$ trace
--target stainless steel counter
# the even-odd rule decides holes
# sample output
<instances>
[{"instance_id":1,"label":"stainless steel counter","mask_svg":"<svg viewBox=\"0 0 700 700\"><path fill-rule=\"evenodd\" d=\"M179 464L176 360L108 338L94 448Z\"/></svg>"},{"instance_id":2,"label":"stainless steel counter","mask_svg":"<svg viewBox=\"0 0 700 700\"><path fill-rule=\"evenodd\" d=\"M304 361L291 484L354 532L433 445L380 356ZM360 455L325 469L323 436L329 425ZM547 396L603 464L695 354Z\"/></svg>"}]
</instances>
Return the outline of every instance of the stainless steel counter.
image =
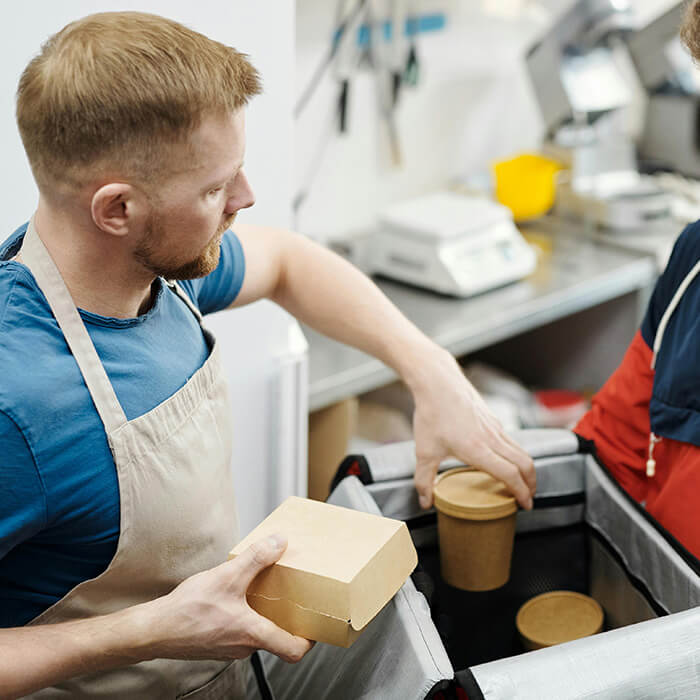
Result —
<instances>
[{"instance_id":1,"label":"stainless steel counter","mask_svg":"<svg viewBox=\"0 0 700 700\"><path fill-rule=\"evenodd\" d=\"M535 273L523 280L469 299L446 297L385 280L377 280L380 287L396 306L425 333L457 357L466 354L632 292L640 292L640 304L645 303L647 294L658 273L653 258L642 253L607 245L593 240L582 225L563 221L553 217L526 228L524 232L543 241L545 251L540 255ZM327 338L306 327L304 331L309 341L309 410L317 410L349 396L356 395L387 384L396 378L395 373L376 359Z\"/></svg>"}]
</instances>

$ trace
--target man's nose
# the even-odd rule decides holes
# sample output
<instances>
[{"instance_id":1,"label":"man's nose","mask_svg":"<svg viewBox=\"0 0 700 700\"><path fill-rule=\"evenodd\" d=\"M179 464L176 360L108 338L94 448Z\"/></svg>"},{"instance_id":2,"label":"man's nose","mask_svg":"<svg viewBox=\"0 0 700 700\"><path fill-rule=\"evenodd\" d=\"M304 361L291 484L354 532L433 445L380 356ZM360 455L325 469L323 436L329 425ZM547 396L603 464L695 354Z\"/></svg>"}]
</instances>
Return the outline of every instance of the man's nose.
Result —
<instances>
[{"instance_id":1,"label":"man's nose","mask_svg":"<svg viewBox=\"0 0 700 700\"><path fill-rule=\"evenodd\" d=\"M251 207L255 202L255 195L244 173L240 171L235 180L233 191L227 200L226 205L226 213L231 214L239 210Z\"/></svg>"}]
</instances>

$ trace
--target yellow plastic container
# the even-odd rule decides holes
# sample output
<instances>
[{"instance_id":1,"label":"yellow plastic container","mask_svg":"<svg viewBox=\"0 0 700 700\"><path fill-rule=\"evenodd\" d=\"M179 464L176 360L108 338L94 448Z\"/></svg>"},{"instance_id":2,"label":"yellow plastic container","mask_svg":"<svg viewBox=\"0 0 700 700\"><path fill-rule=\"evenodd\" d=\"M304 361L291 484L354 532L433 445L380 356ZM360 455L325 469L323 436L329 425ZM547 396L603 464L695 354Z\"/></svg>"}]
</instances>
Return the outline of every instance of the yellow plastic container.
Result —
<instances>
[{"instance_id":1,"label":"yellow plastic container","mask_svg":"<svg viewBox=\"0 0 700 700\"><path fill-rule=\"evenodd\" d=\"M498 162L493 165L496 199L511 210L515 221L525 221L537 218L545 214L554 204L556 192L556 174L562 167L558 162L536 154L523 154L509 160Z\"/></svg>"}]
</instances>

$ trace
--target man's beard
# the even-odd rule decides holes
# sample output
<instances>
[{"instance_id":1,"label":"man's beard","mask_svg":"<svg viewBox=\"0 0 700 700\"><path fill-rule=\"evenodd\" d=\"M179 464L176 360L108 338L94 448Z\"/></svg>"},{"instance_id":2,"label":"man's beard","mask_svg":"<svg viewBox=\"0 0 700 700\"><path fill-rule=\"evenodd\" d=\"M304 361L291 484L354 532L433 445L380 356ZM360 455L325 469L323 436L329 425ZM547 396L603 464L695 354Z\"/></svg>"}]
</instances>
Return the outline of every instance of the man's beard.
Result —
<instances>
[{"instance_id":1,"label":"man's beard","mask_svg":"<svg viewBox=\"0 0 700 700\"><path fill-rule=\"evenodd\" d=\"M165 231L156 218L152 216L147 226L144 240L134 253L138 261L155 275L170 280L180 280L200 278L206 276L215 270L219 263L221 239L225 231L229 229L236 216L235 213L228 216L225 222L217 230L215 234L196 258L187 262L183 263L161 251L165 235Z\"/></svg>"}]
</instances>

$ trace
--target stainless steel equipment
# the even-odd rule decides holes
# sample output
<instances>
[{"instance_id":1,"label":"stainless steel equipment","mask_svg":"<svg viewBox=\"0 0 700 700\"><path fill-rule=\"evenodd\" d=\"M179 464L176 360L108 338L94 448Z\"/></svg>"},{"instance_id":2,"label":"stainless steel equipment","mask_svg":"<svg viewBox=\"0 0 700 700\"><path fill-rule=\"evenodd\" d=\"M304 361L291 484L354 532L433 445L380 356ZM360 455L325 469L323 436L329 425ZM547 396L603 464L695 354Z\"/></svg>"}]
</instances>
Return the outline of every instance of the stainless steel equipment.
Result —
<instances>
[{"instance_id":1,"label":"stainless steel equipment","mask_svg":"<svg viewBox=\"0 0 700 700\"><path fill-rule=\"evenodd\" d=\"M639 145L640 156L647 170L671 170L694 177L700 177L700 74L688 52L681 46L679 34L685 3L679 2L663 14L629 36L627 40L629 51L642 83L648 94L648 102L643 133Z\"/></svg>"},{"instance_id":2,"label":"stainless steel equipment","mask_svg":"<svg viewBox=\"0 0 700 700\"><path fill-rule=\"evenodd\" d=\"M628 94L620 77L610 59L611 51L606 42L611 37L626 33L632 29L631 3L626 0L578 0L557 18L548 31L529 50L526 57L526 65L549 138L554 138L561 127L573 121L575 117L589 116L594 118L602 113L627 105ZM583 83L586 77L595 72L607 82L596 86L595 92L586 92Z\"/></svg>"},{"instance_id":3,"label":"stainless steel equipment","mask_svg":"<svg viewBox=\"0 0 700 700\"><path fill-rule=\"evenodd\" d=\"M528 52L526 61L534 92L542 113L549 141L554 144L561 159L562 152L572 169L559 183L556 207L558 214L586 219L608 229L634 229L648 221L670 218L671 198L652 180L639 173L633 141L619 122L620 111L629 105L632 97L627 78L620 66L621 38L633 30L631 3L618 0L579 0L560 16L549 30Z\"/></svg>"},{"instance_id":4,"label":"stainless steel equipment","mask_svg":"<svg viewBox=\"0 0 700 700\"><path fill-rule=\"evenodd\" d=\"M378 229L369 239L368 263L372 272L445 294L461 297L468 297L523 278L535 269L536 255L515 226L511 212L505 207L482 197L472 197L447 191L435 193L393 205L380 214Z\"/></svg>"}]
</instances>

